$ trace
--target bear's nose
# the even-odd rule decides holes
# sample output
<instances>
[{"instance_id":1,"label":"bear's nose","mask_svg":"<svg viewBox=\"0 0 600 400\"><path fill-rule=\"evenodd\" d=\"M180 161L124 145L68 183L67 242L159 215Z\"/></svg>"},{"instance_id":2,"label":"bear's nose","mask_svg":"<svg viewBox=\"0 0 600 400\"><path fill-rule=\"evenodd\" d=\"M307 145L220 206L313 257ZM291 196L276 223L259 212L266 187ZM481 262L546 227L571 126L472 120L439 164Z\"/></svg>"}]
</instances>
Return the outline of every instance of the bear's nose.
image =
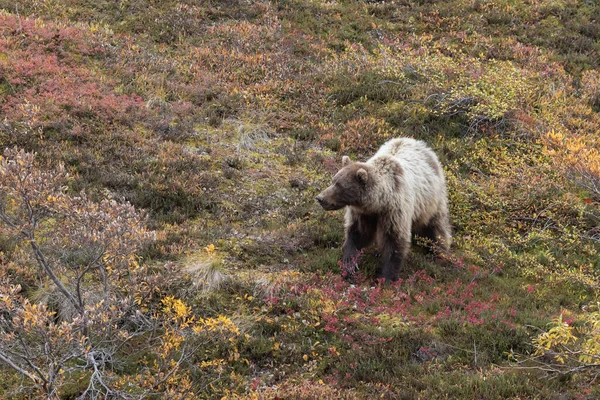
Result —
<instances>
[{"instance_id":1,"label":"bear's nose","mask_svg":"<svg viewBox=\"0 0 600 400\"><path fill-rule=\"evenodd\" d=\"M319 196L316 196L316 200L320 203L318 204L322 204L324 199L323 198L321 195L317 195Z\"/></svg>"}]
</instances>

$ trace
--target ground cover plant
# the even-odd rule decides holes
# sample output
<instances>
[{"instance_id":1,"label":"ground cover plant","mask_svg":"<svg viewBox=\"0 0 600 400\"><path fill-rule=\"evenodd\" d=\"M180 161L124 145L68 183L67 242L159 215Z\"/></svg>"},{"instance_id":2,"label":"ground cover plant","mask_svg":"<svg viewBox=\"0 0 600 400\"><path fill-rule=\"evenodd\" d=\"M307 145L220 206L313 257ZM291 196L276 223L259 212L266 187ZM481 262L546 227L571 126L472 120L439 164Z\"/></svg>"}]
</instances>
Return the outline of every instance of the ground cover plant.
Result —
<instances>
[{"instance_id":1,"label":"ground cover plant","mask_svg":"<svg viewBox=\"0 0 600 400\"><path fill-rule=\"evenodd\" d=\"M0 398L143 398L334 399L409 398L596 398L600 396L599 241L600 168L599 5L585 0L318 1L314 0L248 1L117 1L0 1ZM452 251L436 258L414 249L396 284L375 279L379 256L373 248L362 253L360 276L351 284L341 277L342 211L324 212L314 200L341 165L342 154L362 161L388 139L404 135L428 142L445 167L454 237Z\"/></svg>"}]
</instances>

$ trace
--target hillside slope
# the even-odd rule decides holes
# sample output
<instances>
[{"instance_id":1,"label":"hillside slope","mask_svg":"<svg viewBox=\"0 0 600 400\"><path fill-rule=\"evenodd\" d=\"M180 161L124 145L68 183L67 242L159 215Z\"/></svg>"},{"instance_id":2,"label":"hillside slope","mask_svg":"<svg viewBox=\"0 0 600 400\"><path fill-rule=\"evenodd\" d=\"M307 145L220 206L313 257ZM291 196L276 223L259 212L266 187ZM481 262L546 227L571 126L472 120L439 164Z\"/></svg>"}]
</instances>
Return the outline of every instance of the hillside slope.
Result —
<instances>
[{"instance_id":1,"label":"hillside slope","mask_svg":"<svg viewBox=\"0 0 600 400\"><path fill-rule=\"evenodd\" d=\"M65 196L84 196L99 204L108 197L147 213L144 229L155 230L154 239L126 255L158 282L137 316L160 323L130 340L103 364L104 386L85 392L96 378L93 363L70 358L59 368L55 398L116 396L171 398L483 398L597 398L600 357L599 287L600 269L600 6L581 0L322 1L310 0L254 1L66 1L0 1L0 144L36 153L37 169L52 172L65 165ZM340 277L343 212L324 212L314 200L340 166L344 153L363 161L390 137L409 136L426 141L441 158L449 188L454 239L452 253L437 261L414 250L397 284L385 285L374 279L379 255L372 249L361 257L362 278L353 286ZM8 230L0 231L0 296L1 340L14 339L13 317L28 314L8 303L9 293L38 304L55 290L26 241L20 243ZM0 398L35 398L44 385L23 383L23 373L0 361ZM41 229L42 244L51 249L60 233L57 216ZM39 333L70 318L53 316L38 325ZM3 193L2 210L17 206ZM122 318L113 326L135 332ZM71 248L56 246L57 261ZM91 288L95 279L80 279Z\"/></svg>"}]
</instances>

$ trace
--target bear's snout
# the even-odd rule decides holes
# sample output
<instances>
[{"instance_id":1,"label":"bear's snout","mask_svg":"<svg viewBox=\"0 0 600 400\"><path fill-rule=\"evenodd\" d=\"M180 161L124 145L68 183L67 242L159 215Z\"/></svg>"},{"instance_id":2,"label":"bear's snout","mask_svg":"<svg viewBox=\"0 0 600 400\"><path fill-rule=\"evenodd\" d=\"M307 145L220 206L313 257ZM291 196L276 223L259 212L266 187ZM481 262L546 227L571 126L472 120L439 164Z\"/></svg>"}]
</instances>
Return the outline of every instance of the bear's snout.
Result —
<instances>
[{"instance_id":1,"label":"bear's snout","mask_svg":"<svg viewBox=\"0 0 600 400\"><path fill-rule=\"evenodd\" d=\"M327 196L327 193L324 192L320 194L315 198L323 209L330 211L337 210L343 207L343 206L336 203L330 201L331 196Z\"/></svg>"},{"instance_id":2,"label":"bear's snout","mask_svg":"<svg viewBox=\"0 0 600 400\"><path fill-rule=\"evenodd\" d=\"M315 198L321 207L326 210L330 210L331 209L331 205L325 198L322 194L319 195L315 197L317 198Z\"/></svg>"}]
</instances>

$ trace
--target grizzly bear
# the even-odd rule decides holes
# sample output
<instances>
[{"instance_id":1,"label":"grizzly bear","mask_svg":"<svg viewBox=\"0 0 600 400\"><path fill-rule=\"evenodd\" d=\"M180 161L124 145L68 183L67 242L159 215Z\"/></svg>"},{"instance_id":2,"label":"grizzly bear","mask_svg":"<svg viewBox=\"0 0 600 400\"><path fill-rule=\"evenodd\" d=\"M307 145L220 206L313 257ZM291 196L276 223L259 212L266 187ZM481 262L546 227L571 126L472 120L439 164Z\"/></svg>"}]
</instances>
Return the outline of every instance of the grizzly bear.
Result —
<instances>
[{"instance_id":1,"label":"grizzly bear","mask_svg":"<svg viewBox=\"0 0 600 400\"><path fill-rule=\"evenodd\" d=\"M333 178L332 184L315 198L325 210L335 210L346 207L345 218L345 241L343 247L343 264L346 271L353 273L358 266L357 261L358 253L375 240L381 249L382 265L378 275L393 282L398 279L401 266L410 248L413 235L421 236L445 250L449 249L451 242L451 229L449 219L446 185L442 167L436 155L424 142L409 138L398 138L386 142L372 158L365 162L353 162L346 155L342 159L342 168Z\"/></svg>"}]
</instances>

